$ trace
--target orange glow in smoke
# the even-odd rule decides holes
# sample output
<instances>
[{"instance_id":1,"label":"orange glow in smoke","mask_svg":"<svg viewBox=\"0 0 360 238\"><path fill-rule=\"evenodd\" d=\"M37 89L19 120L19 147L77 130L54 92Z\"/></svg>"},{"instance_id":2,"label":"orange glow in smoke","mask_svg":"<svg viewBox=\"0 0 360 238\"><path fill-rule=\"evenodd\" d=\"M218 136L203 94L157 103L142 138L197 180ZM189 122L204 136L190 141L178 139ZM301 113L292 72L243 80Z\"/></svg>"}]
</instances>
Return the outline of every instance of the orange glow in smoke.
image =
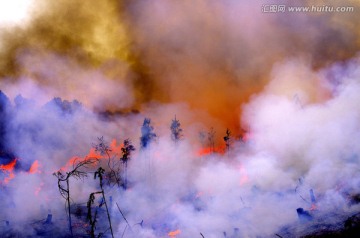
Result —
<instances>
[{"instance_id":1,"label":"orange glow in smoke","mask_svg":"<svg viewBox=\"0 0 360 238\"><path fill-rule=\"evenodd\" d=\"M40 182L40 185L35 189L34 193L37 197L39 195L40 191L41 191L43 186L44 186L44 185L43 181L41 184Z\"/></svg>"},{"instance_id":2,"label":"orange glow in smoke","mask_svg":"<svg viewBox=\"0 0 360 238\"><path fill-rule=\"evenodd\" d=\"M316 211L317 209L317 208L316 204L313 203L310 208L310 211Z\"/></svg>"},{"instance_id":3,"label":"orange glow in smoke","mask_svg":"<svg viewBox=\"0 0 360 238\"><path fill-rule=\"evenodd\" d=\"M239 167L240 175L241 173L240 182L240 186L241 186L248 182L249 179L247 173L245 169L241 164Z\"/></svg>"},{"instance_id":4,"label":"orange glow in smoke","mask_svg":"<svg viewBox=\"0 0 360 238\"><path fill-rule=\"evenodd\" d=\"M76 162L89 160L92 159L101 159L105 158L96 152L95 153L95 149L92 148L89 153L88 155L83 158L79 157L73 157L70 159L68 161L65 166L61 167L60 170L62 171L66 171L73 167L74 166Z\"/></svg>"},{"instance_id":5,"label":"orange glow in smoke","mask_svg":"<svg viewBox=\"0 0 360 238\"><path fill-rule=\"evenodd\" d=\"M120 157L121 151L122 146L123 148L123 144L120 143L118 146L117 143L116 139L113 139L109 147L108 154L101 155L95 148L91 148L88 154L84 157L73 157L67 162L65 166L64 166L59 170L65 171L72 167L76 161L84 161L91 159L96 159L100 160L104 159L108 159L108 155L110 156L110 158L117 157L121 158Z\"/></svg>"},{"instance_id":6,"label":"orange glow in smoke","mask_svg":"<svg viewBox=\"0 0 360 238\"><path fill-rule=\"evenodd\" d=\"M29 172L30 174L41 173L41 171L39 169L40 164L39 164L38 160L35 160L31 166L29 170Z\"/></svg>"},{"instance_id":7,"label":"orange glow in smoke","mask_svg":"<svg viewBox=\"0 0 360 238\"><path fill-rule=\"evenodd\" d=\"M225 147L223 146L220 146L216 147L209 147L201 148L197 153L198 156L204 156L209 155L213 153L224 154L225 152Z\"/></svg>"},{"instance_id":8,"label":"orange glow in smoke","mask_svg":"<svg viewBox=\"0 0 360 238\"><path fill-rule=\"evenodd\" d=\"M14 168L16 164L17 160L18 159L15 159L8 164L4 165L0 165L0 169L6 171L12 171Z\"/></svg>"},{"instance_id":9,"label":"orange glow in smoke","mask_svg":"<svg viewBox=\"0 0 360 238\"><path fill-rule=\"evenodd\" d=\"M111 143L110 144L110 149L112 154L119 155L121 154L121 149L123 146L123 145L121 142L118 146L117 143L116 139L113 139Z\"/></svg>"},{"instance_id":10,"label":"orange glow in smoke","mask_svg":"<svg viewBox=\"0 0 360 238\"><path fill-rule=\"evenodd\" d=\"M181 233L181 232L178 228L177 230L169 232L168 235L170 237L175 237Z\"/></svg>"},{"instance_id":11,"label":"orange glow in smoke","mask_svg":"<svg viewBox=\"0 0 360 238\"><path fill-rule=\"evenodd\" d=\"M13 179L15 176L14 172L13 171L15 167L17 160L18 159L15 159L8 164L4 165L0 165L0 169L3 173L7 174L7 177L5 177L4 182L3 180L4 184L10 183L8 182ZM0 182L1 184L1 180Z\"/></svg>"},{"instance_id":12,"label":"orange glow in smoke","mask_svg":"<svg viewBox=\"0 0 360 238\"><path fill-rule=\"evenodd\" d=\"M243 134L242 139L243 141L247 142L252 140L253 138L253 134L249 133L251 132L247 132Z\"/></svg>"},{"instance_id":13,"label":"orange glow in smoke","mask_svg":"<svg viewBox=\"0 0 360 238\"><path fill-rule=\"evenodd\" d=\"M91 158L102 159L103 157L101 154L94 150L96 149L92 148L91 148L88 154L85 158ZM73 161L77 158L75 157L71 158L74 160L71 162L75 162Z\"/></svg>"}]
</instances>

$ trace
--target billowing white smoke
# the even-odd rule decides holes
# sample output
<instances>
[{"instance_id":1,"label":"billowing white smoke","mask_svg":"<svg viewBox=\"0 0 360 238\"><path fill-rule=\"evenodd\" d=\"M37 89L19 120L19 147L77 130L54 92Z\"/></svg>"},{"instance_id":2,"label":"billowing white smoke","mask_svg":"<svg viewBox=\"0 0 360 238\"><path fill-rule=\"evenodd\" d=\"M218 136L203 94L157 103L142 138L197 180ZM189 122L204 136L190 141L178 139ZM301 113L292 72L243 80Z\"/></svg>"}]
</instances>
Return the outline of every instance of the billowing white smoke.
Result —
<instances>
[{"instance_id":1,"label":"billowing white smoke","mask_svg":"<svg viewBox=\"0 0 360 238\"><path fill-rule=\"evenodd\" d=\"M316 86L317 82L313 80L307 82L308 78L302 77L296 78L297 69L293 65L288 63L282 66L282 71L278 72L277 76L261 95L257 96L246 108L243 120L250 125L252 137L256 143L255 147L259 150L267 151L278 158L280 170L289 171L296 177L305 176L313 186L322 191L332 188L342 180L346 180L354 177L357 170L358 155L360 147L356 140L359 136L359 127L360 111L358 107L360 97L357 91L360 87L358 63L357 59L352 61L345 67L338 70L346 70L340 76L336 65L329 70L320 71L317 75L318 79L325 83L324 76L335 77L340 84L330 88L329 81L322 87L331 89L333 96L328 100L323 102L307 103L306 99L310 96L305 88L297 87L293 90L286 89L282 95L277 90L287 85L295 85L312 84ZM296 67L303 72L306 72L300 62ZM288 74L290 68L296 77ZM327 178L326 183L320 178ZM296 99L297 95L303 95Z\"/></svg>"},{"instance_id":2,"label":"billowing white smoke","mask_svg":"<svg viewBox=\"0 0 360 238\"><path fill-rule=\"evenodd\" d=\"M297 221L296 208L310 209L309 188L313 189L318 199L317 204L320 213L347 212L345 192L358 193L359 175L358 176L360 146L358 142L360 135L360 94L360 65L357 58L344 65L337 65L315 72L310 69L304 60L292 59L274 66L273 79L263 92L257 95L244 107L243 122L249 129L249 139L246 143L234 142L230 153L199 156L197 152L201 147L196 137L202 125L196 118L206 117L203 113L193 111L183 104L153 105L143 109L147 114L135 114L120 116L111 121L105 120L84 108L74 109L72 113L64 114L53 101L42 107L26 104L18 105L8 122L7 143L24 168L16 170L16 175L4 188L0 205L3 210L0 219L9 220L13 223L26 223L45 216L49 208L53 212L55 224L66 228L63 200L58 192L56 180L51 174L65 165L72 156L85 156L100 135L109 143L114 138L120 141L130 137L137 149L130 161L128 169L129 188L125 190L117 187L107 187L106 196L112 196L112 213L116 235L120 237L126 228L125 237L159 237L178 229L182 232L177 237L200 237L200 232L206 237L222 237L225 231L228 235L238 231L240 237L253 237L257 235L273 235L284 226ZM85 203L90 192L96 191L98 187L91 174L83 182L71 180L72 202ZM158 135L158 140L145 150L139 150L140 127L145 116L150 117ZM175 113L181 122L185 120L184 139L175 145L170 138L169 124ZM41 173L29 174L25 171L35 159L39 161ZM117 202L132 227L130 231L114 203ZM142 222L143 227L134 224Z\"/></svg>"}]
</instances>

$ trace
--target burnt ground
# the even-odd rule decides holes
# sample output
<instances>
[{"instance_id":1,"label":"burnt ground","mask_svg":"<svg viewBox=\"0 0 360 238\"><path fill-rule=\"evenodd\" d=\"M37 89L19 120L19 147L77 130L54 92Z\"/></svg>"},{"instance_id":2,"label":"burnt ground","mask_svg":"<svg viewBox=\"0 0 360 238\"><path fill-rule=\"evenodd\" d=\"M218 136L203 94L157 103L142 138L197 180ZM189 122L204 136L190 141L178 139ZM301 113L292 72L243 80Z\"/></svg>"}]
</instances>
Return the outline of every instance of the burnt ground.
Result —
<instances>
[{"instance_id":1,"label":"burnt ground","mask_svg":"<svg viewBox=\"0 0 360 238\"><path fill-rule=\"evenodd\" d=\"M310 238L313 237L327 237L331 238L346 237L360 237L360 211L344 214L334 213L320 214L312 213L312 220L306 221L300 221L285 226L271 237L289 238L296 237ZM49 220L49 217L42 220L34 221L24 225L12 224L6 221L0 221L0 238L18 238L22 237L31 238L35 237L56 238L66 238L71 237L67 231L67 222L65 218ZM90 237L88 230L88 225L83 218L77 220L74 216L74 237L79 238L86 238ZM239 237L235 237L231 236L231 238L241 238ZM109 237L105 235L104 237Z\"/></svg>"},{"instance_id":2,"label":"burnt ground","mask_svg":"<svg viewBox=\"0 0 360 238\"><path fill-rule=\"evenodd\" d=\"M274 237L284 237L282 238L299 237L309 238L314 237L326 237L330 238L347 237L360 237L360 211L350 213L346 214L334 213L321 214L321 215L315 213L312 217L312 220L304 221L299 220L297 224L294 224L286 226L277 233L276 233Z\"/></svg>"}]
</instances>

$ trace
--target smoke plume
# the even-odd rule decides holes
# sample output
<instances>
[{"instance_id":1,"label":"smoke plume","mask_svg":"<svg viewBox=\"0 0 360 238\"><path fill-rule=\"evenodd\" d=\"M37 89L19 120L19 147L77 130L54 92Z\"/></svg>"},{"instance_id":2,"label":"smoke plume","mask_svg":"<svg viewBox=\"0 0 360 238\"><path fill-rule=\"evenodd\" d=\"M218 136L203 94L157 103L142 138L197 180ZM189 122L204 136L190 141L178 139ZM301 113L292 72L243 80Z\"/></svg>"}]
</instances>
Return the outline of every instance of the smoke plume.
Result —
<instances>
[{"instance_id":1,"label":"smoke plume","mask_svg":"<svg viewBox=\"0 0 360 238\"><path fill-rule=\"evenodd\" d=\"M51 174L61 169L69 169L69 160L86 157L102 135L115 154L122 141L129 138L137 148L127 166L129 189L106 187L106 193L114 201L110 206L116 237L165 237L171 232L179 233L176 237L231 237L268 237L286 231L287 227L298 223L297 208L311 209L314 204L308 195L311 188L317 196L316 216L338 213L345 216L358 211L358 205L350 206L349 199L359 193L360 115L360 66L359 2L350 0L345 5L354 7L354 12L289 12L267 13L262 9L270 3L263 1L198 1L132 0L80 1L60 0L56 1L37 1L31 9L31 18L26 25L0 29L0 88L3 93L0 98L0 190L1 220L10 220L13 232L26 236L38 236L31 224L51 211L56 229L67 229L64 201L59 194L56 178ZM98 185L91 174L84 181L71 179L72 203L85 204L89 194L97 190ZM150 118L157 138L148 148L140 150L141 127L145 117ZM286 6L344 6L335 1L278 1ZM169 126L175 116L181 123L184 135L178 143L171 140ZM232 131L230 149L226 150L224 139L226 127ZM129 224L125 223L116 203L125 215ZM209 139L210 127L215 133L214 139ZM327 218L332 222L337 222L338 216ZM102 220L99 227L106 225ZM6 228L0 225L0 232Z\"/></svg>"}]
</instances>

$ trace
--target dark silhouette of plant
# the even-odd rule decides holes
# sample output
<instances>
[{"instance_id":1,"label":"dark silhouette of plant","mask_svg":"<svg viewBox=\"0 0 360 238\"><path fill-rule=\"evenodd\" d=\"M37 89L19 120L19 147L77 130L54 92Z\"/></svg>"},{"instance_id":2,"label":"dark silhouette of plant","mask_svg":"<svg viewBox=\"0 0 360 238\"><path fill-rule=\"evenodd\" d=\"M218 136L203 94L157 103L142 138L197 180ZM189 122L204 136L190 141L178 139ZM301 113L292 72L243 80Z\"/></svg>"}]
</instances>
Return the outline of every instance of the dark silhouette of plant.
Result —
<instances>
[{"instance_id":1,"label":"dark silhouette of plant","mask_svg":"<svg viewBox=\"0 0 360 238\"><path fill-rule=\"evenodd\" d=\"M182 131L183 131L181 127L181 125L179 121L179 119L178 121L175 114L175 118L172 121L170 128L171 132L171 136L172 140L176 143L181 139L183 135L182 136Z\"/></svg>"},{"instance_id":2,"label":"dark silhouette of plant","mask_svg":"<svg viewBox=\"0 0 360 238\"><path fill-rule=\"evenodd\" d=\"M124 167L124 183L123 185L125 190L127 187L127 171L128 161L130 160L132 151L135 151L135 148L131 143L130 139L125 139L123 143L124 144L122 148L121 147L122 157L120 158L123 163Z\"/></svg>"},{"instance_id":3,"label":"dark silhouette of plant","mask_svg":"<svg viewBox=\"0 0 360 238\"><path fill-rule=\"evenodd\" d=\"M95 144L92 146L96 149L94 150L98 152L102 155L107 157L108 162L107 164L109 169L104 177L105 180L107 181L108 185L115 185L113 184L120 186L122 182L121 175L121 170L120 166L119 161L115 159L115 156L112 156L111 153L112 151L105 141L103 137L99 137L98 140L98 144Z\"/></svg>"},{"instance_id":4,"label":"dark silhouette of plant","mask_svg":"<svg viewBox=\"0 0 360 238\"><path fill-rule=\"evenodd\" d=\"M83 160L78 162L74 161L72 170L68 172L63 172L60 170L53 174L58 180L58 188L61 195L66 201L65 207L68 214L68 223L69 229L71 236L73 236L72 223L71 219L70 204L71 200L70 187L70 178L72 177L76 179L82 179L86 177L87 177L87 172L79 170L82 168L86 168L89 165L94 163L98 161L99 160L91 158L87 158Z\"/></svg>"},{"instance_id":5,"label":"dark silhouette of plant","mask_svg":"<svg viewBox=\"0 0 360 238\"><path fill-rule=\"evenodd\" d=\"M231 132L227 127L226 132L226 134L224 138L223 138L225 142L226 147L226 151L229 151L230 150L231 136Z\"/></svg>"},{"instance_id":6,"label":"dark silhouette of plant","mask_svg":"<svg viewBox=\"0 0 360 238\"><path fill-rule=\"evenodd\" d=\"M147 147L157 136L154 132L154 128L149 124L151 124L151 120L149 118L145 118L143 124L141 128L140 146L143 149Z\"/></svg>"},{"instance_id":7,"label":"dark silhouette of plant","mask_svg":"<svg viewBox=\"0 0 360 238\"><path fill-rule=\"evenodd\" d=\"M82 104L78 101L77 100L73 100L72 102L66 100L62 100L60 97L56 97L54 98L46 104L45 103L44 108L51 110L55 109L58 114L59 112L59 115L70 115L79 110L82 108Z\"/></svg>"},{"instance_id":8,"label":"dark silhouette of plant","mask_svg":"<svg viewBox=\"0 0 360 238\"><path fill-rule=\"evenodd\" d=\"M97 218L97 208L95 211L93 216L92 212L92 208L91 210L93 203L94 205L95 198L95 194L97 194L101 192L90 193L89 198L87 204L88 213L87 214L87 220L89 221L90 225L90 234L91 238L95 238L95 233Z\"/></svg>"},{"instance_id":9,"label":"dark silhouette of plant","mask_svg":"<svg viewBox=\"0 0 360 238\"><path fill-rule=\"evenodd\" d=\"M2 153L5 149L6 139L5 141L6 125L6 121L9 117L9 113L8 112L11 105L10 101L6 95L0 90L0 153Z\"/></svg>"},{"instance_id":10,"label":"dark silhouette of plant","mask_svg":"<svg viewBox=\"0 0 360 238\"><path fill-rule=\"evenodd\" d=\"M103 183L103 178L105 170L101 167L99 167L97 171L94 174L94 179L99 178L99 183L101 191L96 192L92 195L99 194L103 195L102 196L102 200L103 202L98 206L100 207L103 205L105 205L105 207L109 224L110 229L112 237L113 238L114 238L112 226L111 222L110 213L107 204L104 190ZM94 220L96 224L96 216L93 221L94 223ZM93 202L94 201L93 199L91 204L90 202L90 207ZM91 209L90 208L90 213L91 213ZM89 199L90 201L90 198Z\"/></svg>"},{"instance_id":11,"label":"dark silhouette of plant","mask_svg":"<svg viewBox=\"0 0 360 238\"><path fill-rule=\"evenodd\" d=\"M105 143L103 136L99 137L98 138L99 143L98 144L94 144L93 146L95 149L95 151L100 152L100 154L104 155L105 154L110 154L108 153L112 151L111 150L109 146Z\"/></svg>"}]
</instances>

